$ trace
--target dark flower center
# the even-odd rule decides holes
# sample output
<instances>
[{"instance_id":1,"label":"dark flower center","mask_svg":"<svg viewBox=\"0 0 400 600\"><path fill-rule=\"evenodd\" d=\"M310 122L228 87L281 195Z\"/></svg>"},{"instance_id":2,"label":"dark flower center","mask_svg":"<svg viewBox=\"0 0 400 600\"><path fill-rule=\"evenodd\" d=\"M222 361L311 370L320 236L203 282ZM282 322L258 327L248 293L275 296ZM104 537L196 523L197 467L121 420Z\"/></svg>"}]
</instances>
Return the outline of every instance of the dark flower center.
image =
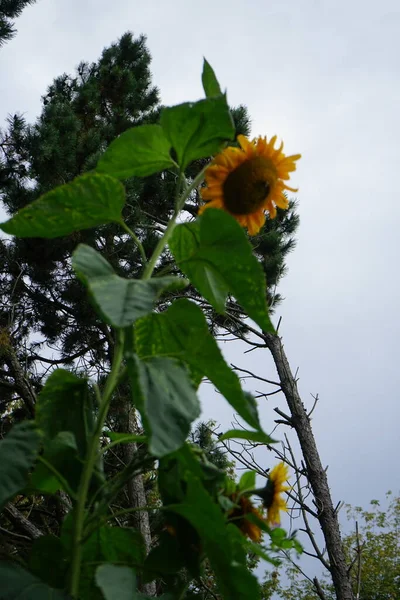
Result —
<instances>
[{"instance_id":1,"label":"dark flower center","mask_svg":"<svg viewBox=\"0 0 400 600\"><path fill-rule=\"evenodd\" d=\"M253 213L261 208L274 186L277 179L277 175L275 167L272 162L267 158L258 156L247 160L229 174L223 185L224 201L225 206L232 214L241 215L245 215Z\"/></svg>"}]
</instances>

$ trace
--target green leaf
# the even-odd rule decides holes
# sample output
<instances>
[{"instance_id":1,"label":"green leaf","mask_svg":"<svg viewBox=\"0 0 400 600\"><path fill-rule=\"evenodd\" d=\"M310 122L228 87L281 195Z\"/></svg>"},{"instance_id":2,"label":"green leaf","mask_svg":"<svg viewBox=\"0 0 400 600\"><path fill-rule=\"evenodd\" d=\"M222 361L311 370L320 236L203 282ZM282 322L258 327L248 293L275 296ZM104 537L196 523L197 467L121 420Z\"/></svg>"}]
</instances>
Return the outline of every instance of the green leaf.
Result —
<instances>
[{"instance_id":1,"label":"green leaf","mask_svg":"<svg viewBox=\"0 0 400 600\"><path fill-rule=\"evenodd\" d=\"M58 433L70 431L74 434L79 454L83 459L86 455L87 439L93 429L93 407L89 392L87 379L78 377L71 372L64 369L57 369L49 376L43 389L39 395L36 408L36 423L43 433L46 442L52 440Z\"/></svg>"},{"instance_id":2,"label":"green leaf","mask_svg":"<svg viewBox=\"0 0 400 600\"><path fill-rule=\"evenodd\" d=\"M42 196L21 210L13 217L4 223L0 224L0 228L6 233L22 237L54 238L67 235L80 230L95 227L112 222L121 222L121 211L125 202L125 193L123 185L115 179L105 174L89 173L76 178L73 182L58 187Z\"/></svg>"},{"instance_id":3,"label":"green leaf","mask_svg":"<svg viewBox=\"0 0 400 600\"><path fill-rule=\"evenodd\" d=\"M156 577L160 577L163 575L171 575L177 573L187 566L186 563L187 554L182 549L176 535L171 535L166 531L161 531L157 541L157 545L152 548L144 564L145 580L150 582Z\"/></svg>"},{"instance_id":4,"label":"green leaf","mask_svg":"<svg viewBox=\"0 0 400 600\"><path fill-rule=\"evenodd\" d=\"M95 577L96 583L101 590L105 599L106 600L115 600L116 597L119 600L138 600L144 597L137 591L136 575L132 568L124 566L118 566L110 564L103 564L97 568Z\"/></svg>"},{"instance_id":5,"label":"green leaf","mask_svg":"<svg viewBox=\"0 0 400 600\"><path fill-rule=\"evenodd\" d=\"M66 573L68 566L67 558L65 554L65 550L59 538L52 535L45 535L35 540L30 551L29 565L30 571L45 583L56 588L60 588L64 587L64 582Z\"/></svg>"},{"instance_id":6,"label":"green leaf","mask_svg":"<svg viewBox=\"0 0 400 600\"><path fill-rule=\"evenodd\" d=\"M186 103L164 109L161 114L161 126L175 151L179 165L182 170L190 163L196 159L208 157L218 152L225 142L234 139L235 129L225 96L221 95L192 103Z\"/></svg>"},{"instance_id":7,"label":"green leaf","mask_svg":"<svg viewBox=\"0 0 400 600\"><path fill-rule=\"evenodd\" d=\"M112 142L98 162L97 171L104 172L119 179L125 179L134 176L144 177L174 166L170 153L170 149L171 145L165 135L160 125L142 125L127 130Z\"/></svg>"},{"instance_id":8,"label":"green leaf","mask_svg":"<svg viewBox=\"0 0 400 600\"><path fill-rule=\"evenodd\" d=\"M179 267L188 277L193 284L218 312L224 313L227 294L231 293L241 305L251 319L264 331L273 333L274 329L269 318L266 300L266 287L265 276L261 265L253 254L251 245L244 231L234 218L223 210L209 208L196 222L182 224L176 227L170 240L169 245Z\"/></svg>"},{"instance_id":9,"label":"green leaf","mask_svg":"<svg viewBox=\"0 0 400 600\"><path fill-rule=\"evenodd\" d=\"M25 422L15 425L0 443L0 509L18 492L27 484L29 473L35 463L40 444L40 436L35 425L32 421L25 421Z\"/></svg>"},{"instance_id":10,"label":"green leaf","mask_svg":"<svg viewBox=\"0 0 400 600\"><path fill-rule=\"evenodd\" d=\"M273 545L281 549L295 549L298 554L300 554L303 552L303 548L296 538L292 535L288 538L287 533L284 529L278 527L270 530L269 532Z\"/></svg>"},{"instance_id":11,"label":"green leaf","mask_svg":"<svg viewBox=\"0 0 400 600\"><path fill-rule=\"evenodd\" d=\"M224 512L226 512L232 509L236 508L236 503L231 500L222 494L218 496L218 501L220 505Z\"/></svg>"},{"instance_id":12,"label":"green leaf","mask_svg":"<svg viewBox=\"0 0 400 600\"><path fill-rule=\"evenodd\" d=\"M197 531L204 544L205 552L215 573L219 589L225 599L246 600L250 599L255 600L260 599L260 590L256 578L246 567L245 538L234 525L226 525L225 519L218 505L214 503L212 499L198 480L193 477L189 471L186 475L187 487L187 494L182 504L168 506L168 510L176 513L188 520Z\"/></svg>"},{"instance_id":13,"label":"green leaf","mask_svg":"<svg viewBox=\"0 0 400 600\"><path fill-rule=\"evenodd\" d=\"M102 255L92 248L81 243L73 254L72 264L77 274L87 286L97 308L106 322L115 327L122 328L130 326L138 319L146 315L153 310L155 302L163 292L183 288L187 285L187 281L182 278L172 276L158 277L147 280L124 279L118 276L114 271L111 266Z\"/></svg>"},{"instance_id":14,"label":"green leaf","mask_svg":"<svg viewBox=\"0 0 400 600\"><path fill-rule=\"evenodd\" d=\"M254 471L250 471L243 473L239 481L239 489L242 493L242 491L254 489L256 486L256 472Z\"/></svg>"},{"instance_id":15,"label":"green leaf","mask_svg":"<svg viewBox=\"0 0 400 600\"><path fill-rule=\"evenodd\" d=\"M174 357L185 362L199 374L208 377L239 415L254 428L260 428L257 410L254 400L245 394L242 389L238 377L226 363L214 338L209 331L206 320L200 308L195 304L186 299L181 299L175 301L167 310L159 314L152 314L137 322L135 329L135 344L138 355L142 358L146 358L150 356L165 356Z\"/></svg>"},{"instance_id":16,"label":"green leaf","mask_svg":"<svg viewBox=\"0 0 400 600\"><path fill-rule=\"evenodd\" d=\"M52 440L46 440L44 454L40 458L31 476L28 491L38 492L42 494L54 494L61 489L74 497L79 485L82 469L82 459L79 459L75 437L72 432L68 431L58 433Z\"/></svg>"},{"instance_id":17,"label":"green leaf","mask_svg":"<svg viewBox=\"0 0 400 600\"><path fill-rule=\"evenodd\" d=\"M113 527L103 526L95 531L84 543L82 551L82 569L79 598L81 600L104 600L95 580L95 572L100 563L111 563L123 566L140 568L143 564L146 554L143 539L139 532L131 528ZM73 548L73 526L75 515L70 513L64 522L61 534L61 541L67 554L72 556Z\"/></svg>"},{"instance_id":18,"label":"green leaf","mask_svg":"<svg viewBox=\"0 0 400 600\"><path fill-rule=\"evenodd\" d=\"M218 96L222 94L220 86L216 77L214 71L208 61L204 58L202 77L202 82L204 91L207 97Z\"/></svg>"},{"instance_id":19,"label":"green leaf","mask_svg":"<svg viewBox=\"0 0 400 600\"><path fill-rule=\"evenodd\" d=\"M277 558L270 556L261 545L261 544L253 542L250 540L246 540L246 547L249 554L253 554L258 557L267 562L275 566L279 566L282 562Z\"/></svg>"},{"instance_id":20,"label":"green leaf","mask_svg":"<svg viewBox=\"0 0 400 600\"><path fill-rule=\"evenodd\" d=\"M0 583L1 581L0 596L1 600L68 600L69 597L61 591L50 587L39 579L15 563L7 562L0 562Z\"/></svg>"},{"instance_id":21,"label":"green leaf","mask_svg":"<svg viewBox=\"0 0 400 600\"><path fill-rule=\"evenodd\" d=\"M218 436L220 441L231 439L243 439L249 441L257 442L265 444L269 444L276 443L276 440L274 440L268 435L262 431L252 431L240 429L241 430L232 429L219 436Z\"/></svg>"},{"instance_id":22,"label":"green leaf","mask_svg":"<svg viewBox=\"0 0 400 600\"><path fill-rule=\"evenodd\" d=\"M194 388L185 369L175 359L154 357L145 361L141 360L135 355L127 353L126 358L132 386L133 400L139 409L149 440L149 450L154 456L161 457L178 449L183 445L189 433L191 423L200 415L200 405Z\"/></svg>"}]
</instances>

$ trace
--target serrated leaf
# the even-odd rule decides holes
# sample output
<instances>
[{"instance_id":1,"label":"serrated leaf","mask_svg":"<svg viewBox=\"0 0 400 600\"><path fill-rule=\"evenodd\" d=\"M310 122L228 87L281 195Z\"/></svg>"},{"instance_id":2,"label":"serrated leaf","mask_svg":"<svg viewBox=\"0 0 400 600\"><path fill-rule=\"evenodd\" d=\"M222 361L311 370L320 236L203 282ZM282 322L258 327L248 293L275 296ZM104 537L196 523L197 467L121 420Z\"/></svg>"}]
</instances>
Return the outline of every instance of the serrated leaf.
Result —
<instances>
[{"instance_id":1,"label":"serrated leaf","mask_svg":"<svg viewBox=\"0 0 400 600\"><path fill-rule=\"evenodd\" d=\"M106 173L120 179L125 179L134 176L144 177L174 166L170 153L170 149L171 145L164 133L161 126L153 124L154 125L141 125L127 130L112 142L98 162L97 171Z\"/></svg>"},{"instance_id":2,"label":"serrated leaf","mask_svg":"<svg viewBox=\"0 0 400 600\"><path fill-rule=\"evenodd\" d=\"M83 281L88 288L95 305L105 321L114 327L123 328L130 326L138 319L146 315L153 310L155 302L162 293L169 290L184 288L188 284L185 279L173 276L158 277L147 280L126 279L118 276L114 271L112 267L100 253L86 245L80 244L73 254L72 265L79 278Z\"/></svg>"},{"instance_id":3,"label":"serrated leaf","mask_svg":"<svg viewBox=\"0 0 400 600\"><path fill-rule=\"evenodd\" d=\"M28 480L29 473L35 463L40 444L41 439L36 426L33 421L25 421L25 422L15 425L0 443L0 509L25 486Z\"/></svg>"},{"instance_id":4,"label":"serrated leaf","mask_svg":"<svg viewBox=\"0 0 400 600\"><path fill-rule=\"evenodd\" d=\"M224 599L246 600L250 599L255 600L260 599L260 590L256 577L246 568L246 553L244 549L245 539L236 526L226 524L224 516L218 505L214 503L212 499L201 484L191 473L187 472L186 476L187 486L187 493L182 503L168 506L168 510L183 516L197 531L203 542L206 554L215 573L219 589Z\"/></svg>"},{"instance_id":5,"label":"serrated leaf","mask_svg":"<svg viewBox=\"0 0 400 600\"><path fill-rule=\"evenodd\" d=\"M93 429L93 407L89 392L87 379L82 378L64 369L57 369L50 375L38 397L35 420L38 426L43 433L46 442L51 441L59 432L73 432L79 454L83 459L86 455L87 439Z\"/></svg>"},{"instance_id":6,"label":"serrated leaf","mask_svg":"<svg viewBox=\"0 0 400 600\"><path fill-rule=\"evenodd\" d=\"M251 318L264 331L273 333L274 329L269 318L266 299L267 295L265 275L261 266L254 254L244 231L234 218L223 210L209 208L194 223L185 223L176 227L169 243L170 248L180 269L185 273L193 284L218 312L225 313L225 303L228 292L232 294Z\"/></svg>"},{"instance_id":7,"label":"serrated leaf","mask_svg":"<svg viewBox=\"0 0 400 600\"><path fill-rule=\"evenodd\" d=\"M214 338L209 331L206 320L200 308L195 304L186 299L181 299L175 301L167 310L159 314L152 314L138 321L135 328L135 344L138 355L142 358L153 356L167 356L174 357L185 362L199 374L208 377L239 415L254 428L260 428L257 410L254 400L245 394L242 389L238 377L226 363Z\"/></svg>"},{"instance_id":8,"label":"serrated leaf","mask_svg":"<svg viewBox=\"0 0 400 600\"><path fill-rule=\"evenodd\" d=\"M204 58L202 77L202 82L204 91L207 97L220 96L222 92L214 71L208 61Z\"/></svg>"},{"instance_id":9,"label":"serrated leaf","mask_svg":"<svg viewBox=\"0 0 400 600\"><path fill-rule=\"evenodd\" d=\"M105 174L89 173L76 178L70 183L60 186L45 194L21 210L14 216L4 223L0 224L0 229L9 234L25 237L54 238L67 235L80 230L95 227L112 222L121 222L121 212L125 202L125 193L123 185L115 179Z\"/></svg>"},{"instance_id":10,"label":"serrated leaf","mask_svg":"<svg viewBox=\"0 0 400 600\"><path fill-rule=\"evenodd\" d=\"M128 353L126 357L132 387L133 399L139 409L144 425L145 431L149 438L149 450L154 456L162 457L180 448L184 443L189 433L191 424L200 415L200 405L194 388L185 369L175 359L154 357L143 361L136 356Z\"/></svg>"},{"instance_id":11,"label":"serrated leaf","mask_svg":"<svg viewBox=\"0 0 400 600\"><path fill-rule=\"evenodd\" d=\"M225 142L234 139L235 129L225 96L221 95L192 103L186 103L164 109L161 114L161 125L165 134L176 153L178 163L182 170L191 162L197 159L211 156L219 151Z\"/></svg>"}]
</instances>

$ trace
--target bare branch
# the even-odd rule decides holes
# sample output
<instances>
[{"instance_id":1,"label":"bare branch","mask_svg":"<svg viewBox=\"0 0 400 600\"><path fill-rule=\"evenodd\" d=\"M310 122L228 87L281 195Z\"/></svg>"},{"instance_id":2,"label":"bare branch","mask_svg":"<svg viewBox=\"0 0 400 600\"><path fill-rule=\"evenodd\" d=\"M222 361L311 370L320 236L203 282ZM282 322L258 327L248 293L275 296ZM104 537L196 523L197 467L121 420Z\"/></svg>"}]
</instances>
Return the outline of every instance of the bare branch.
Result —
<instances>
[{"instance_id":1,"label":"bare branch","mask_svg":"<svg viewBox=\"0 0 400 600\"><path fill-rule=\"evenodd\" d=\"M246 369L241 368L231 363L231 365L234 370L246 373L252 377L253 378L264 382L273 385L277 386L281 389L281 384L278 382L273 381L254 374L254 373Z\"/></svg>"},{"instance_id":2,"label":"bare branch","mask_svg":"<svg viewBox=\"0 0 400 600\"><path fill-rule=\"evenodd\" d=\"M36 539L42 536L43 532L39 529L20 512L12 503L9 503L5 506L4 511L8 519L19 529L23 531L31 540Z\"/></svg>"}]
</instances>

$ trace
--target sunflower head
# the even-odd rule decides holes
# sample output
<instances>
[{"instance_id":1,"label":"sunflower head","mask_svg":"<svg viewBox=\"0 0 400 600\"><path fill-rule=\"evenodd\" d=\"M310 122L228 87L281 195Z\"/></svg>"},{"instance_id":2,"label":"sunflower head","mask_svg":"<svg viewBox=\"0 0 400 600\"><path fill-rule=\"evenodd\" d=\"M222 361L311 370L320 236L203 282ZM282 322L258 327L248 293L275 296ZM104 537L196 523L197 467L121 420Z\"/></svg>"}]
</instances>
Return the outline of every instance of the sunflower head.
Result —
<instances>
[{"instance_id":1,"label":"sunflower head","mask_svg":"<svg viewBox=\"0 0 400 600\"><path fill-rule=\"evenodd\" d=\"M235 492L230 498L237 505L235 508L231 509L228 515L229 520L238 527L243 534L255 542L259 542L262 536L262 532L258 525L252 522L246 518L246 515L251 514L256 515L258 519L264 520L262 513L256 508L248 497L243 495L239 497Z\"/></svg>"},{"instance_id":2,"label":"sunflower head","mask_svg":"<svg viewBox=\"0 0 400 600\"><path fill-rule=\"evenodd\" d=\"M275 218L277 212L276 207L284 209L288 208L288 201L285 195L285 190L298 191L288 186L284 182L290 178L290 173L296 169L295 161L299 159L301 155L286 156L283 152L283 143L275 149L276 135L268 142L266 137L260 137L250 142L243 134L237 137L240 147L228 147L217 155L206 171L205 178L206 186L202 191L202 198L207 202L199 209L199 214L210 207L223 209L230 213L243 226L247 228L250 235L256 235L265 222L265 211L268 211L270 218Z\"/></svg>"},{"instance_id":3,"label":"sunflower head","mask_svg":"<svg viewBox=\"0 0 400 600\"><path fill-rule=\"evenodd\" d=\"M285 500L282 496L282 494L290 489L290 486L285 485L288 478L288 466L281 462L273 468L268 477L268 481L265 490L265 494L263 497L264 505L267 509L267 522L271 525L280 525L280 510L287 511L287 505Z\"/></svg>"}]
</instances>

